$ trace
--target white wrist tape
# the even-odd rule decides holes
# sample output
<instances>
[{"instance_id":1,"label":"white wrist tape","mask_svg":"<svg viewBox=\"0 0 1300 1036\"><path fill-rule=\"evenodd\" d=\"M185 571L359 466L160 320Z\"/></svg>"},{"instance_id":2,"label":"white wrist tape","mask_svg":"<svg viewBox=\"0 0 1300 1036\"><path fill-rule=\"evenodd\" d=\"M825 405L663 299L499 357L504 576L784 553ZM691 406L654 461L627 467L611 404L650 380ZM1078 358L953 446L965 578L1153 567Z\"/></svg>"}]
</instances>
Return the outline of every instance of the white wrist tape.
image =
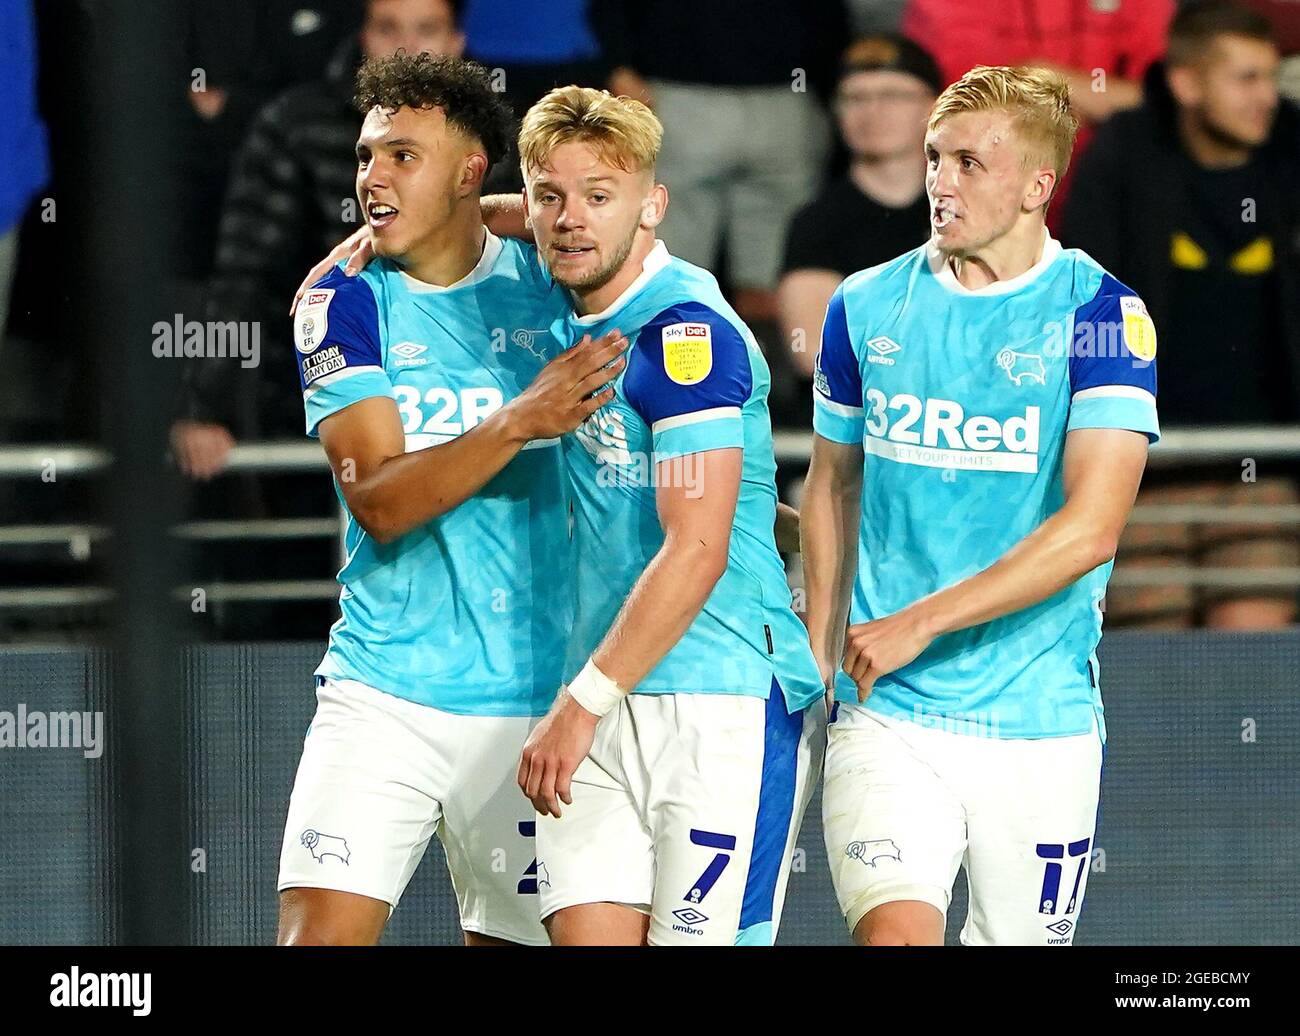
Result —
<instances>
[{"instance_id":1,"label":"white wrist tape","mask_svg":"<svg viewBox=\"0 0 1300 1036\"><path fill-rule=\"evenodd\" d=\"M584 709L598 716L603 716L613 709L628 693L600 670L590 659L583 669L570 683L567 688L569 695Z\"/></svg>"}]
</instances>

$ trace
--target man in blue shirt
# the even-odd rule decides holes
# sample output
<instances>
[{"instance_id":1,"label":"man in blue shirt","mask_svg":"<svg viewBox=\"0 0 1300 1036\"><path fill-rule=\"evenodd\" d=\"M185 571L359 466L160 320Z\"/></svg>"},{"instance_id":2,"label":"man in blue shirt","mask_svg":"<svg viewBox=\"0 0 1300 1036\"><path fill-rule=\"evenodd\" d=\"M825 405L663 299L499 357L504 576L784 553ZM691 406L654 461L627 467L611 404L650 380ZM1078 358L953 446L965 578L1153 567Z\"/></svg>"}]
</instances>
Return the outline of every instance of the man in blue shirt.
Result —
<instances>
[{"instance_id":1,"label":"man in blue shirt","mask_svg":"<svg viewBox=\"0 0 1300 1036\"><path fill-rule=\"evenodd\" d=\"M823 799L828 853L842 910L858 944L940 944L956 869L965 866L971 891L966 943L1068 944L1074 936L1091 859L1104 736L1095 649L1101 634L1101 603L1118 538L1133 503L1150 443L1157 438L1154 328L1141 300L1082 252L1062 249L1045 231L1044 212L1068 161L1076 127L1064 79L1042 70L979 67L945 90L931 112L926 142L933 236L927 245L847 279L829 303L815 379L815 440L801 517L811 645L836 703L829 734Z\"/></svg>"},{"instance_id":2,"label":"man in blue shirt","mask_svg":"<svg viewBox=\"0 0 1300 1036\"><path fill-rule=\"evenodd\" d=\"M567 299L542 271L531 248L487 233L479 210L482 178L507 147L510 117L483 68L457 59L401 55L365 63L358 77L359 105L367 113L357 147L357 192L378 259L355 279L333 270L306 291L293 319L309 435L321 438L347 518L339 618L317 673L318 708L306 740L288 812L280 869L281 943L374 943L435 832L444 844L467 943L546 943L538 920L532 810L511 779L526 734L553 699L563 673L564 643L571 623L569 497L558 438L612 398L607 382L623 370L617 334L564 351L552 328L568 313Z\"/></svg>"}]
</instances>

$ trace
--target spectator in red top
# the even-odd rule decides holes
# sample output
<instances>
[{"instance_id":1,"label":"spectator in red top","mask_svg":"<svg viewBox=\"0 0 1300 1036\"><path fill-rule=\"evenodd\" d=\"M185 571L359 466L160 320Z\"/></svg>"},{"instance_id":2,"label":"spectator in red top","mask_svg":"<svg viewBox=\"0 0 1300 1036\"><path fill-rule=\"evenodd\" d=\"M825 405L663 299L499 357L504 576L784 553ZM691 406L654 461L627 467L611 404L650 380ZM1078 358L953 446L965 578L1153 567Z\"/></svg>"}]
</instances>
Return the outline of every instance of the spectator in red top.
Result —
<instances>
[{"instance_id":1,"label":"spectator in red top","mask_svg":"<svg viewBox=\"0 0 1300 1036\"><path fill-rule=\"evenodd\" d=\"M1176 7L1174 0L1000 0L996 3L972 3L968 0L909 0L903 19L902 33L925 46L936 58L946 82L952 82L976 65L1032 65L1052 68L1070 80L1072 102L1081 123L1074 154L1075 161L1090 141L1092 128L1116 111L1134 107L1142 101L1141 84L1146 69L1163 55L1167 28ZM1058 218L1071 180L1069 174L1058 187L1049 224Z\"/></svg>"},{"instance_id":2,"label":"spectator in red top","mask_svg":"<svg viewBox=\"0 0 1300 1036\"><path fill-rule=\"evenodd\" d=\"M1300 7L1295 0L1242 0L1244 6L1254 9L1265 16L1272 26L1280 53L1285 57L1300 54Z\"/></svg>"}]
</instances>

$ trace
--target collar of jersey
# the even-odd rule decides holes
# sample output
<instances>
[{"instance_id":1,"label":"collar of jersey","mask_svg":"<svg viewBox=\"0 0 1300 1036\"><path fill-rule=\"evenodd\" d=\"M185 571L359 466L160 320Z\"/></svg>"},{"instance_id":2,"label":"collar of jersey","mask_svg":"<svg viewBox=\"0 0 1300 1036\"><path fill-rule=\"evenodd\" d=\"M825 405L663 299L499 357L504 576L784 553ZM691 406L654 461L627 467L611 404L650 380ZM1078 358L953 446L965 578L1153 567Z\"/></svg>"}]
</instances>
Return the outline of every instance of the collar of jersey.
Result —
<instances>
[{"instance_id":1,"label":"collar of jersey","mask_svg":"<svg viewBox=\"0 0 1300 1036\"><path fill-rule=\"evenodd\" d=\"M1044 227L1044 242L1040 260L1022 274L1004 281L998 281L977 289L968 288L960 283L950 265L931 241L927 246L927 256L931 270L939 284L955 294L967 296L993 296L1009 294L1019 290L1038 278L1058 257L1063 249Z\"/></svg>"},{"instance_id":2,"label":"collar of jersey","mask_svg":"<svg viewBox=\"0 0 1300 1036\"><path fill-rule=\"evenodd\" d=\"M574 316L574 323L578 325L592 325L607 319L630 302L632 298L640 292L658 272L667 266L672 258L662 240L657 240L643 262L642 272L615 301L601 311L583 316Z\"/></svg>"},{"instance_id":3,"label":"collar of jersey","mask_svg":"<svg viewBox=\"0 0 1300 1036\"><path fill-rule=\"evenodd\" d=\"M486 278L490 273L502 249L502 241L484 227L485 239L481 257L473 269L458 281L446 286L436 285L421 281L403 271L399 271L404 285L408 291L418 294L434 294L448 292L476 284Z\"/></svg>"}]
</instances>

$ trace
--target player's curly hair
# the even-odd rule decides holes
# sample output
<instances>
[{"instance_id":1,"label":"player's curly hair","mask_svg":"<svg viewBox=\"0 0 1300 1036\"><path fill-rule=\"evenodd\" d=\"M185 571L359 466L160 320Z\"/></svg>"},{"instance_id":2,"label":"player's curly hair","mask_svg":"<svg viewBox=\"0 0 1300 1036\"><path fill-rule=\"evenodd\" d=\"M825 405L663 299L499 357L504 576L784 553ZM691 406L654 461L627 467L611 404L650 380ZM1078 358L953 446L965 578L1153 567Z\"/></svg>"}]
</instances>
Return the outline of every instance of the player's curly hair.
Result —
<instances>
[{"instance_id":1,"label":"player's curly hair","mask_svg":"<svg viewBox=\"0 0 1300 1036\"><path fill-rule=\"evenodd\" d=\"M946 116L969 111L1008 111L1014 116L1016 125L1028 146L1026 160L1039 159L1051 164L1056 172L1058 185L1067 170L1078 127L1078 120L1071 110L1068 81L1058 73L1042 67L975 66L942 92L931 110L928 125L932 131Z\"/></svg>"},{"instance_id":2,"label":"player's curly hair","mask_svg":"<svg viewBox=\"0 0 1300 1036\"><path fill-rule=\"evenodd\" d=\"M592 144L601 159L626 171L652 170L658 158L663 132L661 122L646 105L630 97L612 95L608 91L576 86L566 86L551 90L532 106L523 118L518 143L521 163L525 171L544 167L551 153L561 144L576 141Z\"/></svg>"},{"instance_id":3,"label":"player's curly hair","mask_svg":"<svg viewBox=\"0 0 1300 1036\"><path fill-rule=\"evenodd\" d=\"M514 124L513 113L501 94L494 90L489 71L478 63L450 56L434 56L427 53L412 55L400 50L391 57L367 59L357 73L355 102L363 114L376 107L394 111L402 106L416 109L441 108L450 124L483 144L490 168L507 153Z\"/></svg>"}]
</instances>

